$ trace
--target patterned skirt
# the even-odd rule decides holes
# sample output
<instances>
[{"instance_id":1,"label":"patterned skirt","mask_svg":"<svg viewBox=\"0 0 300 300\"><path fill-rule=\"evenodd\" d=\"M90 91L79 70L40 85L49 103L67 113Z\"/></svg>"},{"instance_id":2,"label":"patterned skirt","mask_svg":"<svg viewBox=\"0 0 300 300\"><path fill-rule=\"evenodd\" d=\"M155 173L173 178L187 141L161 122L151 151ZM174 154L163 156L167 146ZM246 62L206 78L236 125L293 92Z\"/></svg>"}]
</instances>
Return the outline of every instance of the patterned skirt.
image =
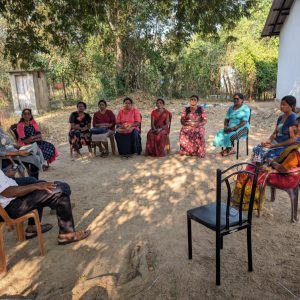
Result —
<instances>
[{"instance_id":1,"label":"patterned skirt","mask_svg":"<svg viewBox=\"0 0 300 300\"><path fill-rule=\"evenodd\" d=\"M180 133L179 143L180 145L180 154L185 155L190 155L194 156L205 157L206 153L205 144L205 131L204 127L197 127L183 126Z\"/></svg>"},{"instance_id":2,"label":"patterned skirt","mask_svg":"<svg viewBox=\"0 0 300 300\"><path fill-rule=\"evenodd\" d=\"M57 149L55 147L52 143L45 141L38 141L37 144L41 150L43 154L44 159L49 163L53 162L56 158L58 155Z\"/></svg>"},{"instance_id":3,"label":"patterned skirt","mask_svg":"<svg viewBox=\"0 0 300 300\"><path fill-rule=\"evenodd\" d=\"M90 145L91 141L91 135L89 131L81 132L83 131L77 130L71 130L69 133L69 142L74 150L77 151L81 149L83 145L88 146Z\"/></svg>"}]
</instances>

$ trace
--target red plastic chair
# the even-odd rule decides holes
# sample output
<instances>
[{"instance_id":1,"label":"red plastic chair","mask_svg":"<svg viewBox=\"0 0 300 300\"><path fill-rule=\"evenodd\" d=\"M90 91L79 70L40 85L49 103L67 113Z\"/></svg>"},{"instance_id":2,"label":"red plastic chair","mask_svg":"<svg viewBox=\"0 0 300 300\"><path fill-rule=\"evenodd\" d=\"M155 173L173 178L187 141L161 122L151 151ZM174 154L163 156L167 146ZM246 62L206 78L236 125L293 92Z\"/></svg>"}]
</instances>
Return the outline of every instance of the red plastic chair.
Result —
<instances>
[{"instance_id":1,"label":"red plastic chair","mask_svg":"<svg viewBox=\"0 0 300 300\"><path fill-rule=\"evenodd\" d=\"M284 176L298 175L297 181L298 180L296 186L294 182L291 183L293 183L293 187L282 188L275 185L270 184L269 179L266 182L266 186L269 186L271 189L271 197L270 201L274 203L276 196L276 189L279 189L284 191L288 193L291 203L291 222L293 223L297 221L298 200L300 178L299 173L300 175L300 168L298 168L291 171L284 173L276 173L276 174Z\"/></svg>"}]
</instances>

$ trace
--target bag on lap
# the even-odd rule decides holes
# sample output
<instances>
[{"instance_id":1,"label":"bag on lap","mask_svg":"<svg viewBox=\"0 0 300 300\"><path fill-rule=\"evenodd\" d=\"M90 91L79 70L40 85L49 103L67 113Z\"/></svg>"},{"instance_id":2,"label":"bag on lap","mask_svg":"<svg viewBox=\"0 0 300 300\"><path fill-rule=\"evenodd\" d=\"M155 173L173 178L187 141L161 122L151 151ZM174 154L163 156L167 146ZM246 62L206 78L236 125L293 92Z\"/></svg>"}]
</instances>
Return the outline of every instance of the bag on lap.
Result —
<instances>
[{"instance_id":1,"label":"bag on lap","mask_svg":"<svg viewBox=\"0 0 300 300\"><path fill-rule=\"evenodd\" d=\"M90 128L90 133L93 134L104 134L108 132L108 128L92 128L91 130Z\"/></svg>"}]
</instances>

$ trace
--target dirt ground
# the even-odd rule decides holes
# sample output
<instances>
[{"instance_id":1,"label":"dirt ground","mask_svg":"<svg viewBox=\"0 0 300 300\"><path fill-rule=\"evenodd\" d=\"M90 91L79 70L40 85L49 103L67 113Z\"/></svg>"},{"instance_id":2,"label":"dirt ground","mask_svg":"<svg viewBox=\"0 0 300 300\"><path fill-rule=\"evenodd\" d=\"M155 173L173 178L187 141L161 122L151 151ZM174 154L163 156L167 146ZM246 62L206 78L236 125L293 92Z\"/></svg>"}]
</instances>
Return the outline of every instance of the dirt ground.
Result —
<instances>
[{"instance_id":1,"label":"dirt ground","mask_svg":"<svg viewBox=\"0 0 300 300\"><path fill-rule=\"evenodd\" d=\"M118 156L89 158L85 148L83 157L74 160L70 158L67 139L69 108L37 118L49 140L54 141L61 155L48 171L41 174L42 179L50 180L63 180L69 183L72 189L72 201L76 204L73 211L77 229L89 228L93 232L89 238L81 242L59 247L56 242L58 230L56 218L45 209L43 222L52 223L55 227L44 235L46 256L40 258L36 238L17 245L15 232L6 232L5 243L9 272L0 279L0 299L281 299L296 299L292 294L300 298L300 224L290 224L290 203L287 194L279 191L275 202L271 203L269 190L267 190L265 207L260 218L253 216L253 254L254 272L248 273L247 268L246 235L243 231L225 237L221 258L221 287L215 286L215 234L199 224L193 223L193 260L189 261L187 255L186 210L215 200L215 168L224 169L237 161L234 157L223 158L216 157L218 150L211 146L214 135L221 126L229 103L207 108L209 122L206 126L207 154L205 159L180 156L177 152L180 127L179 116L185 101L168 101L166 106L174 115L170 134L172 154L164 158L151 158L141 155L125 161ZM250 104L252 111L250 148L270 135L279 112L275 102ZM143 116L143 147L150 124L149 116L152 108L140 103L139 107ZM242 141L240 162L250 159L245 154L245 143ZM115 112L122 105L118 103L111 103L111 107Z\"/></svg>"}]
</instances>

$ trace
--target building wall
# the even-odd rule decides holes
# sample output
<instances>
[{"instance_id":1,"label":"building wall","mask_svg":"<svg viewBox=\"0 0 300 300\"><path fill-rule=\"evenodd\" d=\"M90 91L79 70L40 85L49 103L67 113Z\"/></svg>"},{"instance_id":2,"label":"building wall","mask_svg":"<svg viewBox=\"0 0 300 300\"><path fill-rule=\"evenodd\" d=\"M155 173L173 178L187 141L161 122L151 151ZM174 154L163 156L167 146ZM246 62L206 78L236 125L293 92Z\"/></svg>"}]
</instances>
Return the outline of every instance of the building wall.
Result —
<instances>
[{"instance_id":1,"label":"building wall","mask_svg":"<svg viewBox=\"0 0 300 300\"><path fill-rule=\"evenodd\" d=\"M300 0L295 0L295 1L290 11L290 13L283 26L281 30L280 37L279 55L278 66L278 72L276 94L276 98L280 99L286 95L294 95L297 99L297 106L300 107Z\"/></svg>"}]
</instances>

